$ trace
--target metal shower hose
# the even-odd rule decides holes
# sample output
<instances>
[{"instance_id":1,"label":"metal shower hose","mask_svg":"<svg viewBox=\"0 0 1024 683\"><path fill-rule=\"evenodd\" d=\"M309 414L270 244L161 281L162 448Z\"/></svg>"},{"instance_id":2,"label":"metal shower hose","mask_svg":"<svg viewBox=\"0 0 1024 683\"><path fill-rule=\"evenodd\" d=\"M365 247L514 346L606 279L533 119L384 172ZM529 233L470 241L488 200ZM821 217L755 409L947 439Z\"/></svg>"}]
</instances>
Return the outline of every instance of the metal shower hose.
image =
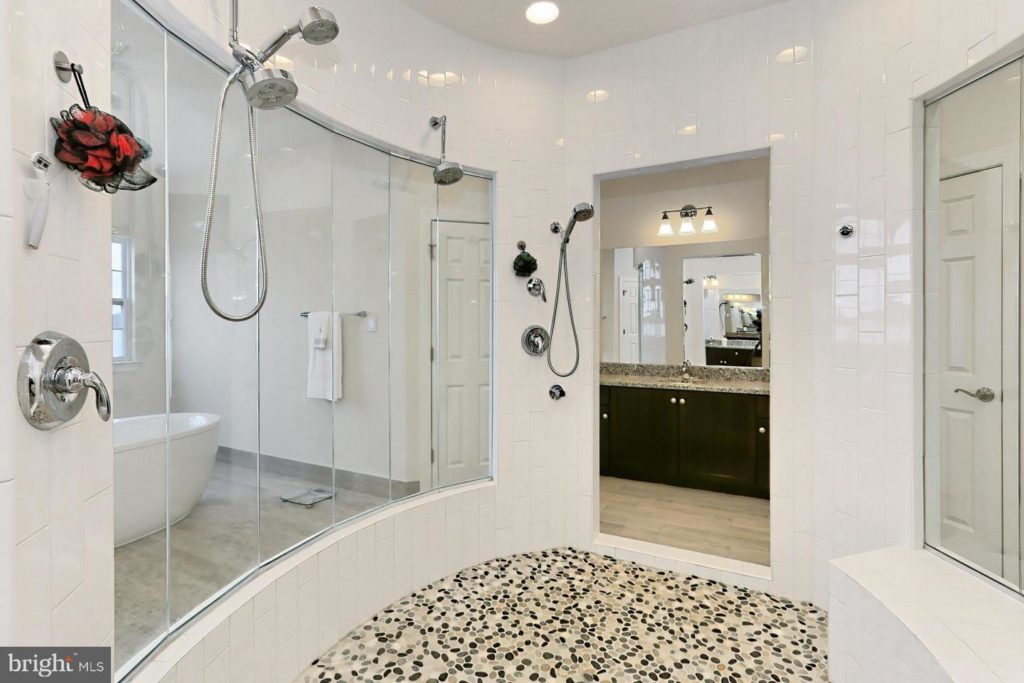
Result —
<instances>
[{"instance_id":1,"label":"metal shower hose","mask_svg":"<svg viewBox=\"0 0 1024 683\"><path fill-rule=\"evenodd\" d=\"M569 272L567 256L567 246L568 240L563 238L560 249L558 275L556 281L556 290L550 332L550 338L547 354L547 360L550 370L556 375L563 378L573 375L578 368L580 361L580 347L578 334L575 322L569 283ZM553 341L555 334L555 325L557 318L560 294L564 272L567 308L575 346L575 361L571 369L566 373L562 373L555 369L552 360Z\"/></svg>"},{"instance_id":2,"label":"metal shower hose","mask_svg":"<svg viewBox=\"0 0 1024 683\"><path fill-rule=\"evenodd\" d=\"M225 103L228 91L241 72L241 65L228 78L221 93L216 122L212 154L208 201L206 210L201 263L201 285L203 296L210 309L219 317L230 322L240 322L248 320L257 315L266 301L268 285L268 275L262 210L257 161L257 139L255 115L253 107L248 106L248 130L253 189L255 201L260 278L261 282L256 306L248 312L240 315L231 315L219 308L213 299L209 290L208 273L209 248L210 244L215 204L215 196L219 167L219 161Z\"/></svg>"}]
</instances>

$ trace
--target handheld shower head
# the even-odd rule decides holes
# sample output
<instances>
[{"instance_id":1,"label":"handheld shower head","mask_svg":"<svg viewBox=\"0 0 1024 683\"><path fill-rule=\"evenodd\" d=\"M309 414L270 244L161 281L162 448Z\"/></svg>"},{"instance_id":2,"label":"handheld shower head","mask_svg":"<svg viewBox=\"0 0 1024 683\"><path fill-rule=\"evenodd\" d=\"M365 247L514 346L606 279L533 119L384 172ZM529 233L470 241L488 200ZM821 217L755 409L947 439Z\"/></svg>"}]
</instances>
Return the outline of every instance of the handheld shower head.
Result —
<instances>
[{"instance_id":1,"label":"handheld shower head","mask_svg":"<svg viewBox=\"0 0 1024 683\"><path fill-rule=\"evenodd\" d=\"M339 25L333 13L322 7L312 6L303 11L297 23L289 27L283 28L281 32L257 52L256 58L260 63L265 62L275 54L294 36L298 34L309 44L318 46L326 44L334 40L339 34Z\"/></svg>"},{"instance_id":2,"label":"handheld shower head","mask_svg":"<svg viewBox=\"0 0 1024 683\"><path fill-rule=\"evenodd\" d=\"M563 241L567 243L577 222L585 222L591 219L594 215L595 211L593 205L588 203L580 203L575 206L571 217L563 233Z\"/></svg>"},{"instance_id":3,"label":"handheld shower head","mask_svg":"<svg viewBox=\"0 0 1024 683\"><path fill-rule=\"evenodd\" d=\"M464 175L464 171L460 163L446 160L446 137L447 115L430 117L429 124L435 130L440 129L441 133L441 150L440 163L435 168L433 174L435 183L442 186L456 183L462 179Z\"/></svg>"},{"instance_id":4,"label":"handheld shower head","mask_svg":"<svg viewBox=\"0 0 1024 683\"><path fill-rule=\"evenodd\" d=\"M308 43L315 45L322 45L333 41L339 34L339 25L333 13L322 7L313 6L305 9L300 17L298 25L303 38Z\"/></svg>"}]
</instances>

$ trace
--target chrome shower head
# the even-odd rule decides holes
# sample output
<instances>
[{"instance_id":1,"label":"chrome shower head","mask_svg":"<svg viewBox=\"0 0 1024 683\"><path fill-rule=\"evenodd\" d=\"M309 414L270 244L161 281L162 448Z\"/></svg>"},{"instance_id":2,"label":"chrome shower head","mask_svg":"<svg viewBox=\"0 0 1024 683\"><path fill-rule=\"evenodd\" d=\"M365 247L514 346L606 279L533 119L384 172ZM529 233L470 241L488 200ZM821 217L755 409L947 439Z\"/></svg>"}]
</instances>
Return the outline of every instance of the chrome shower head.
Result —
<instances>
[{"instance_id":1,"label":"chrome shower head","mask_svg":"<svg viewBox=\"0 0 1024 683\"><path fill-rule=\"evenodd\" d=\"M585 222L589 220L594 216L595 212L593 205L588 203L580 203L575 206L571 217L563 233L563 241L567 243L577 222Z\"/></svg>"},{"instance_id":2,"label":"chrome shower head","mask_svg":"<svg viewBox=\"0 0 1024 683\"><path fill-rule=\"evenodd\" d=\"M298 88L293 78L289 72L281 69L271 68L263 68L253 71L243 70L240 76L241 82L249 105L258 109L275 109L285 106L290 103L297 97Z\"/></svg>"},{"instance_id":3,"label":"chrome shower head","mask_svg":"<svg viewBox=\"0 0 1024 683\"><path fill-rule=\"evenodd\" d=\"M460 163L446 160L446 130L447 118L445 114L439 117L435 116L430 118L429 125L435 130L440 129L441 133L441 153L439 165L434 169L433 175L435 183L442 186L456 183L462 179L464 175L464 171Z\"/></svg>"},{"instance_id":4,"label":"chrome shower head","mask_svg":"<svg viewBox=\"0 0 1024 683\"><path fill-rule=\"evenodd\" d=\"M295 35L301 35L306 42L312 45L324 45L335 39L339 34L339 26L335 17L329 10L320 7L312 6L303 11L297 23L289 27L283 28L281 32L269 41L252 57L260 63L265 62L275 54Z\"/></svg>"},{"instance_id":5,"label":"chrome shower head","mask_svg":"<svg viewBox=\"0 0 1024 683\"><path fill-rule=\"evenodd\" d=\"M313 6L304 10L299 20L298 26L304 40L313 45L324 45L334 40L339 35L339 25L333 13L322 7Z\"/></svg>"},{"instance_id":6,"label":"chrome shower head","mask_svg":"<svg viewBox=\"0 0 1024 683\"><path fill-rule=\"evenodd\" d=\"M464 171L461 165L456 162L448 161L443 161L433 170L433 175L435 183L442 186L456 183L462 179L464 175Z\"/></svg>"}]
</instances>

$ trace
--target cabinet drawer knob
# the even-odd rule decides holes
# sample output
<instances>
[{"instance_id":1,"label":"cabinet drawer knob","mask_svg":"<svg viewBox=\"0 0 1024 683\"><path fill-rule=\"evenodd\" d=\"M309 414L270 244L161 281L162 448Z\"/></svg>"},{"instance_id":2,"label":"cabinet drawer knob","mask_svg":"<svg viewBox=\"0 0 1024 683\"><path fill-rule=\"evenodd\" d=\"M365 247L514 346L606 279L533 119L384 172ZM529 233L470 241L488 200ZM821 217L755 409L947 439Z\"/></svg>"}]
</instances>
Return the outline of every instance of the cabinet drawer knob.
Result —
<instances>
[{"instance_id":1,"label":"cabinet drawer knob","mask_svg":"<svg viewBox=\"0 0 1024 683\"><path fill-rule=\"evenodd\" d=\"M670 400L670 401L672 404L676 404L677 403L677 399L675 397L671 397Z\"/></svg>"},{"instance_id":2,"label":"cabinet drawer knob","mask_svg":"<svg viewBox=\"0 0 1024 683\"><path fill-rule=\"evenodd\" d=\"M758 431L761 435L762 434L766 433L766 428L764 427L759 427Z\"/></svg>"},{"instance_id":3,"label":"cabinet drawer knob","mask_svg":"<svg viewBox=\"0 0 1024 683\"><path fill-rule=\"evenodd\" d=\"M603 412L601 418L607 420L608 418L608 414Z\"/></svg>"},{"instance_id":4,"label":"cabinet drawer knob","mask_svg":"<svg viewBox=\"0 0 1024 683\"><path fill-rule=\"evenodd\" d=\"M686 399L684 398L680 398L679 400L679 404L682 405L683 405L686 403Z\"/></svg>"}]
</instances>

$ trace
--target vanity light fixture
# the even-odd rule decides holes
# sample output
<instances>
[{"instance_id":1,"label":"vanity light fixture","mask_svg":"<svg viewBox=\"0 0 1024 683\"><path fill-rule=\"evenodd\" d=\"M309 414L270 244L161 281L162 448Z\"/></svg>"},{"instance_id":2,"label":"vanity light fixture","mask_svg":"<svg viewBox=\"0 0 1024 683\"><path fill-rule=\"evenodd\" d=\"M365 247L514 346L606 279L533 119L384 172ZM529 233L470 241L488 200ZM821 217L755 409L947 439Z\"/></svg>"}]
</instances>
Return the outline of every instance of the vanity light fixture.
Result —
<instances>
[{"instance_id":1,"label":"vanity light fixture","mask_svg":"<svg viewBox=\"0 0 1024 683\"><path fill-rule=\"evenodd\" d=\"M695 234L695 229L693 217L689 212L684 210L680 212L681 222L679 230L679 235L683 236L687 236Z\"/></svg>"},{"instance_id":2,"label":"vanity light fixture","mask_svg":"<svg viewBox=\"0 0 1024 683\"><path fill-rule=\"evenodd\" d=\"M708 207L701 228L701 234L708 234L717 233L718 231L717 221L713 215L711 207Z\"/></svg>"},{"instance_id":3,"label":"vanity light fixture","mask_svg":"<svg viewBox=\"0 0 1024 683\"><path fill-rule=\"evenodd\" d=\"M559 15L559 7L555 2L547 1L538 1L530 4L526 10L526 17L531 23L541 25L547 24L556 20Z\"/></svg>"},{"instance_id":4,"label":"vanity light fixture","mask_svg":"<svg viewBox=\"0 0 1024 683\"><path fill-rule=\"evenodd\" d=\"M702 224L700 232L705 235L718 232L717 222L713 215L711 206L697 207L691 204L687 204L680 209L670 209L662 212L662 222L658 232L658 237L667 237L672 236L672 230L668 217L669 213L679 213L681 222L678 232L679 236L687 237L697 234L695 219L701 211L706 212Z\"/></svg>"},{"instance_id":5,"label":"vanity light fixture","mask_svg":"<svg viewBox=\"0 0 1024 683\"><path fill-rule=\"evenodd\" d=\"M671 237L675 235L670 221L667 212L663 212L661 224L657 233L659 237Z\"/></svg>"}]
</instances>

